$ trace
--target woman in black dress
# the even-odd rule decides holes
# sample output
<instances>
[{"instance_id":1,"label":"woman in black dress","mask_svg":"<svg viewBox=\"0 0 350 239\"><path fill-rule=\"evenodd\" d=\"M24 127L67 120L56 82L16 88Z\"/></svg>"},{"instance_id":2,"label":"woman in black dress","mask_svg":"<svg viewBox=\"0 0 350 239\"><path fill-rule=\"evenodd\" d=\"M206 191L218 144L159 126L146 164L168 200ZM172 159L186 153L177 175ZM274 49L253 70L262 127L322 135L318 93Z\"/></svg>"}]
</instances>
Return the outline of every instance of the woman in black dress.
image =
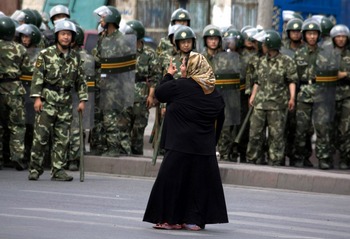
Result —
<instances>
[{"instance_id":1,"label":"woman in black dress","mask_svg":"<svg viewBox=\"0 0 350 239\"><path fill-rule=\"evenodd\" d=\"M171 62L167 73L156 90L155 94L157 99L161 102L167 103L166 111L161 139L161 147L165 149L165 155L155 182L153 186L143 220L147 222L155 223L154 229L178 229L199 230L204 229L206 224L223 223L228 223L225 199L217 161L215 147L218 140L224 119L224 102L221 96L215 89L215 79L212 69L203 55L191 51L181 65L181 78L174 80L173 75L177 70ZM181 49L181 40L179 44Z\"/></svg>"}]
</instances>

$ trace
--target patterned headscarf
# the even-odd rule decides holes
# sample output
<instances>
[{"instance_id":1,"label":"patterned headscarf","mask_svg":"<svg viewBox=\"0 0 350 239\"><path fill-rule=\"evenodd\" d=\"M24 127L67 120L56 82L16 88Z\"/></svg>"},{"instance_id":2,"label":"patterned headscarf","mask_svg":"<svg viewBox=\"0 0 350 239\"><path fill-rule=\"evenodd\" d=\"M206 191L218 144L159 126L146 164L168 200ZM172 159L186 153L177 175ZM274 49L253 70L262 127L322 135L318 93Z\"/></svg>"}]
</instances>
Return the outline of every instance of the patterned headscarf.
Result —
<instances>
[{"instance_id":1,"label":"patterned headscarf","mask_svg":"<svg viewBox=\"0 0 350 239\"><path fill-rule=\"evenodd\" d=\"M190 77L196 81L202 88L205 94L209 94L213 92L215 88L215 81L216 81L212 68L204 56L196 52L191 52L189 56L188 62L187 65L187 77Z\"/></svg>"}]
</instances>

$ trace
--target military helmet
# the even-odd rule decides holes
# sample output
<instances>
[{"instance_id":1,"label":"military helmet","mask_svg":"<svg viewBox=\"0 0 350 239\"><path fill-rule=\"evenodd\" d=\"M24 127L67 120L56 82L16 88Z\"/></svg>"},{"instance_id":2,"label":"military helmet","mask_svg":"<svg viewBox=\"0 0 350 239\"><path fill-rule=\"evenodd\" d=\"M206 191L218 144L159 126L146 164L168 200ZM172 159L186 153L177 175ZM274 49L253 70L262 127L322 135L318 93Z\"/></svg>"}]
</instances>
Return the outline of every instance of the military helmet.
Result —
<instances>
[{"instance_id":1,"label":"military helmet","mask_svg":"<svg viewBox=\"0 0 350 239\"><path fill-rule=\"evenodd\" d=\"M55 25L54 30L56 37L56 41L57 39L57 35L59 31L67 30L72 32L72 42L74 42L77 33L76 26L73 22L66 20L61 20L63 21L58 21Z\"/></svg>"},{"instance_id":2,"label":"military helmet","mask_svg":"<svg viewBox=\"0 0 350 239\"><path fill-rule=\"evenodd\" d=\"M228 29L223 35L223 41L227 41L231 39L235 40L236 47L238 48L242 48L244 45L244 41L243 36L240 31L239 31L236 29Z\"/></svg>"},{"instance_id":3,"label":"military helmet","mask_svg":"<svg viewBox=\"0 0 350 239\"><path fill-rule=\"evenodd\" d=\"M279 50L282 44L281 37L277 31L273 30L266 30L265 33L266 33L264 42L266 46L269 50L273 49L274 50Z\"/></svg>"},{"instance_id":4,"label":"military helmet","mask_svg":"<svg viewBox=\"0 0 350 239\"><path fill-rule=\"evenodd\" d=\"M125 23L128 25L131 29L132 27L132 29L137 37L137 41L138 40L142 39L145 35L145 28L141 21L137 20L131 20Z\"/></svg>"},{"instance_id":5,"label":"military helmet","mask_svg":"<svg viewBox=\"0 0 350 239\"><path fill-rule=\"evenodd\" d=\"M300 31L302 30L302 26L303 22L301 19L297 18L294 18L292 19L287 22L286 29L287 32L292 30L295 31Z\"/></svg>"},{"instance_id":6,"label":"military helmet","mask_svg":"<svg viewBox=\"0 0 350 239\"><path fill-rule=\"evenodd\" d=\"M37 23L37 18L34 12L30 9L24 9L21 11L25 13L24 22L28 24L32 24L36 25Z\"/></svg>"},{"instance_id":7,"label":"military helmet","mask_svg":"<svg viewBox=\"0 0 350 239\"><path fill-rule=\"evenodd\" d=\"M190 26L190 22L191 20L190 15L188 11L182 8L179 8L177 9L172 13L171 18L171 25L174 25L175 23L175 21L186 21L188 22L188 26Z\"/></svg>"},{"instance_id":8,"label":"military helmet","mask_svg":"<svg viewBox=\"0 0 350 239\"><path fill-rule=\"evenodd\" d=\"M0 39L7 41L12 41L15 35L15 24L13 20L9 17L5 16L1 16L0 19Z\"/></svg>"},{"instance_id":9,"label":"military helmet","mask_svg":"<svg viewBox=\"0 0 350 239\"><path fill-rule=\"evenodd\" d=\"M196 48L196 36L194 32L190 27L186 26L183 26L181 27L175 31L174 36L175 43L178 51L179 49L179 43L177 43L181 40L189 39L193 39L193 43L192 50Z\"/></svg>"},{"instance_id":10,"label":"military helmet","mask_svg":"<svg viewBox=\"0 0 350 239\"><path fill-rule=\"evenodd\" d=\"M220 28L210 24L211 25L207 25L203 30L203 32L204 46L207 47L206 40L206 38L210 36L210 37L213 36L219 37L219 43L218 48L220 48L222 44L222 37Z\"/></svg>"},{"instance_id":11,"label":"military helmet","mask_svg":"<svg viewBox=\"0 0 350 239\"><path fill-rule=\"evenodd\" d=\"M341 24L337 24L339 25L336 25L331 29L330 34L331 38L333 38L339 36L346 36L348 38L350 37L350 33L349 28L345 25Z\"/></svg>"},{"instance_id":12,"label":"military helmet","mask_svg":"<svg viewBox=\"0 0 350 239\"><path fill-rule=\"evenodd\" d=\"M62 5L58 4L60 5L56 5L50 9L49 15L52 22L53 22L53 17L60 14L64 14L67 15L68 18L70 18L70 12L68 8L66 6Z\"/></svg>"},{"instance_id":13,"label":"military helmet","mask_svg":"<svg viewBox=\"0 0 350 239\"><path fill-rule=\"evenodd\" d=\"M327 17L322 15L313 15L312 18L316 19L319 23L321 27L322 35L323 36L329 36L330 32L334 25L332 21Z\"/></svg>"},{"instance_id":14,"label":"military helmet","mask_svg":"<svg viewBox=\"0 0 350 239\"><path fill-rule=\"evenodd\" d=\"M120 13L115 7L111 6L107 6L108 8L111 12L111 14L106 15L104 19L105 22L107 23L111 23L115 24L118 29L119 27L119 26L121 19L121 15Z\"/></svg>"},{"instance_id":15,"label":"military helmet","mask_svg":"<svg viewBox=\"0 0 350 239\"><path fill-rule=\"evenodd\" d=\"M311 18L304 20L302 27L302 34L304 41L305 39L305 32L308 31L318 31L319 35L318 36L318 40L320 40L321 36L321 31L322 33L321 27L319 23L316 19Z\"/></svg>"},{"instance_id":16,"label":"military helmet","mask_svg":"<svg viewBox=\"0 0 350 239\"><path fill-rule=\"evenodd\" d=\"M35 46L39 44L41 40L41 33L39 29L33 24L20 24L16 29L16 30L19 34L23 34L29 36L31 40L31 45L33 45Z\"/></svg>"},{"instance_id":17,"label":"military helmet","mask_svg":"<svg viewBox=\"0 0 350 239\"><path fill-rule=\"evenodd\" d=\"M80 26L76 24L76 30L75 45L76 43L79 47L80 46L84 45L84 39L85 35L84 34L84 30Z\"/></svg>"}]
</instances>

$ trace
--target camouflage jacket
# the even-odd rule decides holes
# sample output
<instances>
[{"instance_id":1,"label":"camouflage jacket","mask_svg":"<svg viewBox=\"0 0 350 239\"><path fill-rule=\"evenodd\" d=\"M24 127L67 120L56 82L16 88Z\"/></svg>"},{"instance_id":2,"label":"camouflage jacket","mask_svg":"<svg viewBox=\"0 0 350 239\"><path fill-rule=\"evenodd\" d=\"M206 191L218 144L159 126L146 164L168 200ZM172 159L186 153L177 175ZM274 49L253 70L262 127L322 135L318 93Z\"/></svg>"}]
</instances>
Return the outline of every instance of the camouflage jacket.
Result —
<instances>
[{"instance_id":1,"label":"camouflage jacket","mask_svg":"<svg viewBox=\"0 0 350 239\"><path fill-rule=\"evenodd\" d=\"M345 49L339 54L341 55L339 71L348 73L348 76L344 78L338 80L338 83L336 87L336 99L337 101L342 100L350 97L350 51L349 49Z\"/></svg>"},{"instance_id":2,"label":"camouflage jacket","mask_svg":"<svg viewBox=\"0 0 350 239\"><path fill-rule=\"evenodd\" d=\"M246 81L246 77L248 64L251 58L255 55L256 55L256 51L254 50L249 50L245 48L244 48L240 54L241 58L241 70L242 68L241 75L241 91L244 91L245 93ZM247 93L249 93L248 91Z\"/></svg>"},{"instance_id":3,"label":"camouflage jacket","mask_svg":"<svg viewBox=\"0 0 350 239\"><path fill-rule=\"evenodd\" d=\"M20 95L24 95L26 92L19 78L22 74L31 75L33 71L33 65L30 64L30 60L25 47L20 44L13 41L8 41L0 40L0 94ZM14 79L13 81L10 79Z\"/></svg>"},{"instance_id":4,"label":"camouflage jacket","mask_svg":"<svg viewBox=\"0 0 350 239\"><path fill-rule=\"evenodd\" d=\"M72 100L71 89L74 88L78 93L79 99L85 101L88 99L87 92L87 86L82 68L82 63L78 52L74 50L71 50L66 57L60 52L56 45L54 45L41 51L37 59L33 75L33 79L31 87L31 97L40 97L50 104L54 105L71 104Z\"/></svg>"},{"instance_id":5,"label":"camouflage jacket","mask_svg":"<svg viewBox=\"0 0 350 239\"><path fill-rule=\"evenodd\" d=\"M133 48L135 52L136 50L136 42L128 42L127 39L128 35L125 35L126 37L122 37L124 36L124 34L119 31L120 30L116 30L112 33L107 35L101 35L98 40L96 50L97 48L96 54L94 57L97 62L101 63L101 58L107 58L120 57L133 53ZM132 37L131 34L130 37Z\"/></svg>"},{"instance_id":6,"label":"camouflage jacket","mask_svg":"<svg viewBox=\"0 0 350 239\"><path fill-rule=\"evenodd\" d=\"M325 91L324 89L325 87L334 88L335 84L323 83L318 83L317 78L326 72L333 72L335 79L337 75L338 68L336 64L337 59L334 54L334 50L330 47L324 48L318 47L314 50L308 47L309 46L305 46L300 49L296 51L294 58L295 62L297 66L297 70L299 81L299 85L300 89L297 95L297 100L301 102L310 103L317 101L323 101Z\"/></svg>"},{"instance_id":7,"label":"camouflage jacket","mask_svg":"<svg viewBox=\"0 0 350 239\"><path fill-rule=\"evenodd\" d=\"M282 54L278 54L277 56L272 58L267 55L260 57L261 61L257 68L255 72L257 74L255 83L259 86L256 96L254 100L254 107L258 109L267 110L277 110L286 109L288 104L289 96L289 84L293 83L297 83L297 75L295 63L293 61L290 57Z\"/></svg>"},{"instance_id":8,"label":"camouflage jacket","mask_svg":"<svg viewBox=\"0 0 350 239\"><path fill-rule=\"evenodd\" d=\"M245 93L246 95L250 95L252 91L252 88L256 79L253 78L257 76L256 75L255 72L261 60L261 55L257 53L258 54L252 55L246 67L246 71L245 86Z\"/></svg>"},{"instance_id":9,"label":"camouflage jacket","mask_svg":"<svg viewBox=\"0 0 350 239\"><path fill-rule=\"evenodd\" d=\"M146 101L147 97L149 93L149 89L150 87L154 88L158 83L161 76L161 68L159 64L158 59L154 50L148 46L144 45L143 44L143 48L137 50L136 59L136 67L135 90L134 102L139 102Z\"/></svg>"},{"instance_id":10,"label":"camouflage jacket","mask_svg":"<svg viewBox=\"0 0 350 239\"><path fill-rule=\"evenodd\" d=\"M171 52L173 48L173 46L168 38L169 37L165 37L161 38L156 50L156 52L158 56L162 54L164 52Z\"/></svg>"}]
</instances>

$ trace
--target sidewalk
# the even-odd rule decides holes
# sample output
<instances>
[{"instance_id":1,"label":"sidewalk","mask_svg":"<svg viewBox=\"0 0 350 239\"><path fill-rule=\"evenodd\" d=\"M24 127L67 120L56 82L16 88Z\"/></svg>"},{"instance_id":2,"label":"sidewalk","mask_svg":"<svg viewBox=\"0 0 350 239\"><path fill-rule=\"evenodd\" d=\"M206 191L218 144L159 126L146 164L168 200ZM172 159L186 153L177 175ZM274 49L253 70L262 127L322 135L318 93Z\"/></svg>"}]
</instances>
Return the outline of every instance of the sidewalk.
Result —
<instances>
[{"instance_id":1,"label":"sidewalk","mask_svg":"<svg viewBox=\"0 0 350 239\"><path fill-rule=\"evenodd\" d=\"M292 167L277 167L257 165L232 163L219 161L219 166L223 183L228 184L257 187L262 187L313 192L350 195L350 170L343 171L339 170L331 170L325 171L315 168L310 169L306 168L301 169ZM85 171L90 172L97 172L131 176L152 177L156 177L162 159L161 155L157 158L157 164L153 166L151 162L151 158L153 151L148 141L153 126L154 116L154 109L150 111L149 123L145 131L144 150L144 156L140 157L122 156L117 158L93 156L85 156ZM315 164L317 164L314 156L310 160Z\"/></svg>"}]
</instances>

